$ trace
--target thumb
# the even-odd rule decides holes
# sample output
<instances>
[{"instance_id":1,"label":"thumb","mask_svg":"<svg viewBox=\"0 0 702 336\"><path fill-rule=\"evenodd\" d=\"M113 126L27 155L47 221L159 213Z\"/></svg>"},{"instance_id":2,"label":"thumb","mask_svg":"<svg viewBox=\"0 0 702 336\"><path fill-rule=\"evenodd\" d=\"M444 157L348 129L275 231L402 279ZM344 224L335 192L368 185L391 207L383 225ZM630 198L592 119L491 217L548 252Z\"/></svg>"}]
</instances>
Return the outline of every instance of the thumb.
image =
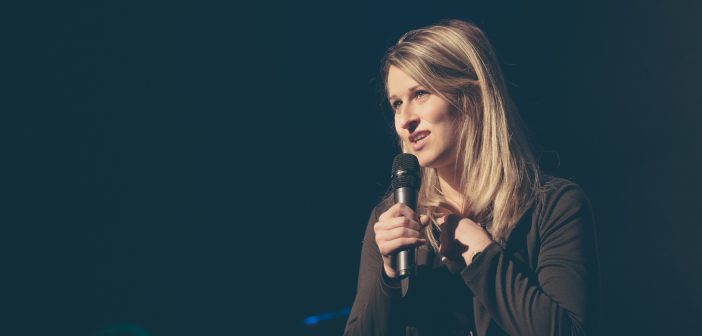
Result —
<instances>
[{"instance_id":1,"label":"thumb","mask_svg":"<svg viewBox=\"0 0 702 336\"><path fill-rule=\"evenodd\" d=\"M422 226L426 226L430 224L430 220L428 216L426 215L420 215L419 220L420 218L420 223Z\"/></svg>"}]
</instances>

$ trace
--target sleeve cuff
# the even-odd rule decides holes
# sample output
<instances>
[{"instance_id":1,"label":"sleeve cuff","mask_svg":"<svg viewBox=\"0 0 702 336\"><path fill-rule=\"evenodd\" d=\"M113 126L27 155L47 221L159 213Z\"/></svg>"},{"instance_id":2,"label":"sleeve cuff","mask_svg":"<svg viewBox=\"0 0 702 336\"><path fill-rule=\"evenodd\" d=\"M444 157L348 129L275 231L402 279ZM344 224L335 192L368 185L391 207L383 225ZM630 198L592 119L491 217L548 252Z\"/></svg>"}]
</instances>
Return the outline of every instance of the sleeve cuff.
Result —
<instances>
[{"instance_id":1,"label":"sleeve cuff","mask_svg":"<svg viewBox=\"0 0 702 336\"><path fill-rule=\"evenodd\" d=\"M396 296L400 296L401 292L401 281L398 279L393 279L388 277L381 268L380 274L381 272L380 280L379 278L380 286L381 290L385 296L390 297Z\"/></svg>"},{"instance_id":2,"label":"sleeve cuff","mask_svg":"<svg viewBox=\"0 0 702 336\"><path fill-rule=\"evenodd\" d=\"M494 259L498 255L502 252L502 247L498 244L493 242L485 248L482 252L475 256L470 265L466 266L461 272L461 276L466 284L470 284L475 277L485 272L486 269L489 268L490 260Z\"/></svg>"}]
</instances>

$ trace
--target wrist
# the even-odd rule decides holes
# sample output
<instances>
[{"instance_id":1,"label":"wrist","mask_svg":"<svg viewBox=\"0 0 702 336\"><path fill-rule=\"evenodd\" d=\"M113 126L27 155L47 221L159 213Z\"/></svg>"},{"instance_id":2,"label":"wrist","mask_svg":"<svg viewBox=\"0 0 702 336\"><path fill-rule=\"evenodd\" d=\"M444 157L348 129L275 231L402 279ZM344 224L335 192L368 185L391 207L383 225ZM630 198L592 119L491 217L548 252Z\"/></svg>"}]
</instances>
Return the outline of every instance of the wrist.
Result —
<instances>
[{"instance_id":1,"label":"wrist","mask_svg":"<svg viewBox=\"0 0 702 336\"><path fill-rule=\"evenodd\" d=\"M464 260L466 265L470 265L484 250L489 244L485 244L487 245L482 246L479 248L471 248L462 254L462 256Z\"/></svg>"}]
</instances>

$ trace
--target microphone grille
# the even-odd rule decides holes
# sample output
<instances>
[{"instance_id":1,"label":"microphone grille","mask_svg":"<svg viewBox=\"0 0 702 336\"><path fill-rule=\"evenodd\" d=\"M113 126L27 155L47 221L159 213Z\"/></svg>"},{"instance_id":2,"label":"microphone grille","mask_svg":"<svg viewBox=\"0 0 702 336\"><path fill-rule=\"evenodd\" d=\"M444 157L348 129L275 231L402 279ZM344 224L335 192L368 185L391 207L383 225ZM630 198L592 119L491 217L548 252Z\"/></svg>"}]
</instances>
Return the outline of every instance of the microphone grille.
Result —
<instances>
[{"instance_id":1,"label":"microphone grille","mask_svg":"<svg viewBox=\"0 0 702 336\"><path fill-rule=\"evenodd\" d=\"M420 167L417 158L413 154L402 153L395 156L392 167L393 174L398 171L402 170L403 171L410 171L417 175L420 170Z\"/></svg>"},{"instance_id":2,"label":"microphone grille","mask_svg":"<svg viewBox=\"0 0 702 336\"><path fill-rule=\"evenodd\" d=\"M393 190L400 188L407 187L415 189L419 189L421 181L419 177L420 175L420 167L417 159L413 154L402 153L395 156L392 167L392 173L391 186Z\"/></svg>"}]
</instances>

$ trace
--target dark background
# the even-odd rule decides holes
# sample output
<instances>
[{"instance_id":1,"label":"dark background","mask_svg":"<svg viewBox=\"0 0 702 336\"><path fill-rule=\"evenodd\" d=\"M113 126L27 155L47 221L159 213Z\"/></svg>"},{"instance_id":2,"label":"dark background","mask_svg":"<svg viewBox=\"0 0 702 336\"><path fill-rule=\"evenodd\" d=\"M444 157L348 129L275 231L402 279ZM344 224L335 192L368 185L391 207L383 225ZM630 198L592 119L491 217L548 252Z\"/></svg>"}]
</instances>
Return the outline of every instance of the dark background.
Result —
<instances>
[{"instance_id":1,"label":"dark background","mask_svg":"<svg viewBox=\"0 0 702 336\"><path fill-rule=\"evenodd\" d=\"M699 208L701 125L702 5L695 1L659 1L573 4L484 1L395 2L384 4L368 1L277 2L245 3L106 1L28 3L3 10L3 182L0 335L115 335L131 326L151 335L218 335L259 334L340 335L345 316L310 327L303 325L305 317L349 308L354 297L361 239L370 209L387 188L392 157L397 153L378 75L382 54L404 31L448 18L471 20L484 29L496 48L512 94L526 121L546 172L577 181L589 194L596 214L603 286L603 329L606 334L699 334L702 288Z\"/></svg>"}]
</instances>

